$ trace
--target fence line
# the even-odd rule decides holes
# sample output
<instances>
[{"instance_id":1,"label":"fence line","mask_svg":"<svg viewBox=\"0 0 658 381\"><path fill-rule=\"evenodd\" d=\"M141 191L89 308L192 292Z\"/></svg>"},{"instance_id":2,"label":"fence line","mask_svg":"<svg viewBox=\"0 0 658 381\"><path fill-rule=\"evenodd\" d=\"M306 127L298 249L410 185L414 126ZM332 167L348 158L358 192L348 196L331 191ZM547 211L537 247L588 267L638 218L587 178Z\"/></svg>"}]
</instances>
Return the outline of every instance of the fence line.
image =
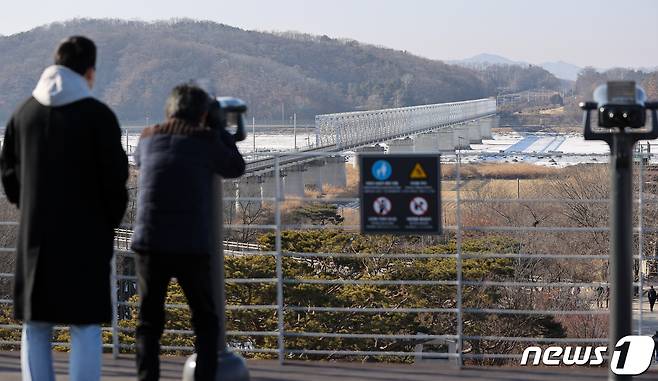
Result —
<instances>
[{"instance_id":1,"label":"fence line","mask_svg":"<svg viewBox=\"0 0 658 381\"><path fill-rule=\"evenodd\" d=\"M223 244L227 257L255 257L272 258L274 262L273 275L259 278L226 278L228 285L274 285L276 303L247 305L229 304L226 311L260 311L274 313L276 317L276 330L264 326L262 331L234 330L227 333L231 337L276 337L276 348L259 348L237 345L235 351L276 355L281 362L293 356L349 356L453 358L461 365L466 360L518 358L519 354L501 353L475 353L466 351L466 342L483 341L505 341L519 343L605 343L607 339L599 337L569 338L525 337L467 334L466 315L571 316L607 316L607 309L582 309L575 306L571 309L529 308L522 306L506 308L489 308L485 306L474 306L464 301L464 291L478 287L496 287L518 292L537 289L573 290L578 289L593 290L607 286L607 282L547 281L540 279L518 279L495 281L483 279L465 279L464 267L469 259L499 259L522 260L529 259L606 261L608 253L584 254L473 252L464 247L464 236L467 232L480 233L503 232L519 234L534 233L608 233L608 226L470 226L463 219L463 206L474 203L508 205L530 203L573 205L604 205L610 201L606 198L577 199L559 198L480 198L465 194L465 181L461 175L464 156L475 156L458 151L454 155L444 155L444 161L456 165L454 198L448 197L441 200L454 206L454 225L446 224L446 231L453 233L456 241L454 252L432 253L400 253L298 252L286 250L283 243L284 230L288 227L304 229L326 229L324 225L284 224L284 203L289 202L351 203L360 201L354 197L320 198L286 196L280 175L281 167L279 160L286 153L266 153L274 159L275 188L273 197L230 197L223 199L229 208L242 201L272 203L274 224L226 223L225 228L236 230L245 229L271 232L274 236L273 250L265 250L264 245L227 240ZM421 287L430 286L454 288L454 306L402 306L396 307L297 305L287 302L287 287L296 285L404 287ZM366 279L286 277L284 259L294 261L310 259L442 260L454 260L455 272L454 279ZM292 314L445 314L455 323L454 332L444 333L395 334L372 332L319 332L314 330L304 331L289 329L286 317ZM413 341L421 344L437 340L452 340L457 342L456 353L441 353L388 350L339 350L299 348L288 341L297 338L322 338L335 339ZM120 335L135 333L132 329L121 326L120 308L137 308L136 303L119 297L123 285L136 282L137 276L118 272L117 258L135 258L129 250L132 233L129 229L117 229L115 241L117 254L112 263L112 297L114 314L111 325L103 330L111 334L111 343L104 345L116 355L122 350L133 350L135 345L123 343ZM658 228L646 225L644 220L649 206L658 203L658 199L646 199L645 183L647 174L643 158L651 158L650 154L643 154L639 159L637 208L638 222L633 228L638 238L638 253L633 257L640 262L639 279L634 285L642 288L644 284L643 265L646 234L658 232ZM190 330L167 329L165 333L171 335L193 335ZM186 346L164 346L163 350L190 351L194 349ZM0 330L20 330L20 324L2 324ZM309 157L326 157L326 152L308 153L302 153ZM188 309L186 304L167 304L167 308ZM20 345L18 341L2 340L0 345ZM0 253L13 253L16 248L0 247ZM0 272L0 279L12 279L14 274ZM17 226L16 221L0 221L0 225ZM638 332L642 332L643 315L640 311ZM10 299L0 299L1 305L12 305ZM341 230L357 227L346 225L334 227ZM573 156L594 156L590 154L578 154Z\"/></svg>"}]
</instances>

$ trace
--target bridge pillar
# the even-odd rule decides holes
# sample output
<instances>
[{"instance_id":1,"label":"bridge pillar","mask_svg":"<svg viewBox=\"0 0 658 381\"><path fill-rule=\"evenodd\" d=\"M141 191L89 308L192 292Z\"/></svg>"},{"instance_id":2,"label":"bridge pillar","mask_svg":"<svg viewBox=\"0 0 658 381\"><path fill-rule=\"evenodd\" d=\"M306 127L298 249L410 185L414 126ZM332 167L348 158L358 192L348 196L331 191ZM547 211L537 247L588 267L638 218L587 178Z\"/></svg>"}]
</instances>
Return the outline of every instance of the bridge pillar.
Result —
<instances>
[{"instance_id":1,"label":"bridge pillar","mask_svg":"<svg viewBox=\"0 0 658 381\"><path fill-rule=\"evenodd\" d=\"M456 148L455 141L454 133L454 129L450 127L446 127L441 129L437 131L437 145L439 151L452 151Z\"/></svg>"},{"instance_id":2,"label":"bridge pillar","mask_svg":"<svg viewBox=\"0 0 658 381\"><path fill-rule=\"evenodd\" d=\"M456 146L455 145L455 130L451 127L441 128L437 133L437 140L439 151L454 151Z\"/></svg>"},{"instance_id":3,"label":"bridge pillar","mask_svg":"<svg viewBox=\"0 0 658 381\"><path fill-rule=\"evenodd\" d=\"M454 144L457 149L470 149L469 139L468 126L463 124L458 125L454 126Z\"/></svg>"},{"instance_id":4,"label":"bridge pillar","mask_svg":"<svg viewBox=\"0 0 658 381\"><path fill-rule=\"evenodd\" d=\"M430 132L428 133L420 134L415 136L414 143L414 152L436 152L438 149L438 132Z\"/></svg>"},{"instance_id":5,"label":"bridge pillar","mask_svg":"<svg viewBox=\"0 0 658 381\"><path fill-rule=\"evenodd\" d=\"M239 180L224 180L222 188L223 198L223 206L222 204L224 221L226 223L231 223L236 216L237 211L238 201L232 199L236 199L240 196L239 187Z\"/></svg>"},{"instance_id":6,"label":"bridge pillar","mask_svg":"<svg viewBox=\"0 0 658 381\"><path fill-rule=\"evenodd\" d=\"M236 209L236 215L239 219L241 217L237 214L250 215L254 215L258 210L262 208L262 201L260 200L262 196L260 179L256 176L249 176L251 177L241 178L237 184L237 195L239 199L233 205Z\"/></svg>"},{"instance_id":7,"label":"bridge pillar","mask_svg":"<svg viewBox=\"0 0 658 381\"><path fill-rule=\"evenodd\" d=\"M481 128L478 121L475 122L469 123L467 124L469 136L469 143L474 144L481 144L482 142Z\"/></svg>"},{"instance_id":8,"label":"bridge pillar","mask_svg":"<svg viewBox=\"0 0 658 381\"><path fill-rule=\"evenodd\" d=\"M491 118L481 119L479 122L480 127L481 135L483 139L492 139L492 127L494 123L494 119L493 117Z\"/></svg>"},{"instance_id":9,"label":"bridge pillar","mask_svg":"<svg viewBox=\"0 0 658 381\"><path fill-rule=\"evenodd\" d=\"M275 174L273 172L265 174L261 178L261 196L264 198L271 198L276 197L276 183L274 178Z\"/></svg>"},{"instance_id":10,"label":"bridge pillar","mask_svg":"<svg viewBox=\"0 0 658 381\"><path fill-rule=\"evenodd\" d=\"M320 158L312 161L306 165L310 166L307 170L302 173L304 186L321 193L323 192L323 173L324 159Z\"/></svg>"},{"instance_id":11,"label":"bridge pillar","mask_svg":"<svg viewBox=\"0 0 658 381\"><path fill-rule=\"evenodd\" d=\"M346 170L345 166L346 166L345 158L342 156L337 156L333 157L326 157L325 164L322 170L324 173L324 184L325 184L331 187L341 188L345 188L347 185Z\"/></svg>"},{"instance_id":12,"label":"bridge pillar","mask_svg":"<svg viewBox=\"0 0 658 381\"><path fill-rule=\"evenodd\" d=\"M408 138L398 139L388 142L389 149L388 152L391 153L406 153L414 151L414 143L412 139Z\"/></svg>"},{"instance_id":13,"label":"bridge pillar","mask_svg":"<svg viewBox=\"0 0 658 381\"><path fill-rule=\"evenodd\" d=\"M284 178L283 189L285 196L300 197L304 197L305 193L304 183L303 176L303 166L298 166L288 169L287 174Z\"/></svg>"}]
</instances>

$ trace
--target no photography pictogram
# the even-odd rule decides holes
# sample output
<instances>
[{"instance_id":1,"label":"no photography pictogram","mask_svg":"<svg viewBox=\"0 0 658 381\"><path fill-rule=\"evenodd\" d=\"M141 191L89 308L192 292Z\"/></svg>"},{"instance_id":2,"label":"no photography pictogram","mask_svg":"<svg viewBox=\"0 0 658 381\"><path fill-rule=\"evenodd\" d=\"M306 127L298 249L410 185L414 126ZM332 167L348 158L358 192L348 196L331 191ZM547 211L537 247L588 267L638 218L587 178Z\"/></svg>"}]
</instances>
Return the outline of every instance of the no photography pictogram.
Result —
<instances>
[{"instance_id":1,"label":"no photography pictogram","mask_svg":"<svg viewBox=\"0 0 658 381\"><path fill-rule=\"evenodd\" d=\"M427 213L429 207L428 203L426 199L422 197L416 197L411 200L411 201L409 206L412 213L417 216L421 216Z\"/></svg>"}]
</instances>

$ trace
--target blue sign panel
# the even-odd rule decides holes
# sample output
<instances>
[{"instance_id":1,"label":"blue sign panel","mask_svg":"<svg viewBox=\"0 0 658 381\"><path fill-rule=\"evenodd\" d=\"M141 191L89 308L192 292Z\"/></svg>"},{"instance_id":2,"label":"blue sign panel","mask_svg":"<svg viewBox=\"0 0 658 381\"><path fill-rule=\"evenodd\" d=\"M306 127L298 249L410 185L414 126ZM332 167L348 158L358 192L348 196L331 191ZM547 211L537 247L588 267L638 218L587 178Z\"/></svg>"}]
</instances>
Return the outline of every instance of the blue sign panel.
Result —
<instances>
[{"instance_id":1,"label":"blue sign panel","mask_svg":"<svg viewBox=\"0 0 658 381\"><path fill-rule=\"evenodd\" d=\"M372 176L379 181L383 181L387 180L391 177L392 173L392 168L389 162L385 160L378 160L372 165L371 170Z\"/></svg>"}]
</instances>

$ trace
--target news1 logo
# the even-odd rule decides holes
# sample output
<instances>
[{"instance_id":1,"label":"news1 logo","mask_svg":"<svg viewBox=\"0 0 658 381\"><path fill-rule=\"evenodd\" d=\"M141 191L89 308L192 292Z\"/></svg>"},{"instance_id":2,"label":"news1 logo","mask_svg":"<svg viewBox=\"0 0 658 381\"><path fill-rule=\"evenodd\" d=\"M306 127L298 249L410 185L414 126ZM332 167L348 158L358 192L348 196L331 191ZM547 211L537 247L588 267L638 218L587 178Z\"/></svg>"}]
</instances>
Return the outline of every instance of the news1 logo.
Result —
<instances>
[{"instance_id":1,"label":"news1 logo","mask_svg":"<svg viewBox=\"0 0 658 381\"><path fill-rule=\"evenodd\" d=\"M568 346L564 347L552 346L543 350L539 347L532 346L525 349L522 356L521 365L527 365L532 353L534 356L531 365L540 365L557 366L561 365L572 366L595 366L603 364L607 347L578 346L574 347ZM639 375L647 371L651 364L654 355L655 345L653 338L646 336L626 336L619 340L615 347L610 360L610 370L617 375Z\"/></svg>"}]
</instances>

